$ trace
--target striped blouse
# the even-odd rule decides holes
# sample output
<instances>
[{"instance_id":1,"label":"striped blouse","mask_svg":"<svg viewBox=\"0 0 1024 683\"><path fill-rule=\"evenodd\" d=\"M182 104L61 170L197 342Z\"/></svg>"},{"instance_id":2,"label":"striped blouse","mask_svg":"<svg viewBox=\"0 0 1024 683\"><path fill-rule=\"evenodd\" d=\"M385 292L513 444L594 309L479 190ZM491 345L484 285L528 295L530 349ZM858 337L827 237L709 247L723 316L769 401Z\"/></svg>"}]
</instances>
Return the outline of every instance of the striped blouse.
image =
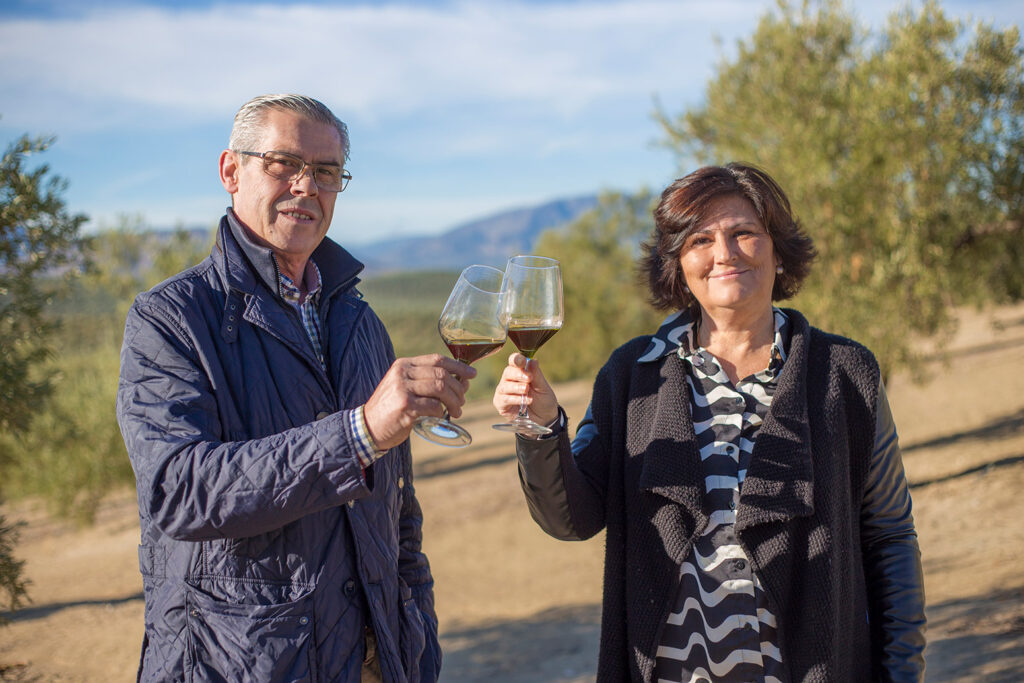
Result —
<instances>
[{"instance_id":1,"label":"striped blouse","mask_svg":"<svg viewBox=\"0 0 1024 683\"><path fill-rule=\"evenodd\" d=\"M688 314L676 314L664 322L640 362L652 361L674 352L685 362L691 394L691 413L705 473L704 507L709 516L708 526L702 531L682 565L678 587L656 652L655 679L661 682L735 682L762 681L774 683L788 679L778 646L776 618L770 611L766 595L735 531L736 509L756 438L774 395L778 373L785 361L789 334L787 316L774 307L775 336L768 368L732 384L714 357L696 343L696 328Z\"/></svg>"}]
</instances>

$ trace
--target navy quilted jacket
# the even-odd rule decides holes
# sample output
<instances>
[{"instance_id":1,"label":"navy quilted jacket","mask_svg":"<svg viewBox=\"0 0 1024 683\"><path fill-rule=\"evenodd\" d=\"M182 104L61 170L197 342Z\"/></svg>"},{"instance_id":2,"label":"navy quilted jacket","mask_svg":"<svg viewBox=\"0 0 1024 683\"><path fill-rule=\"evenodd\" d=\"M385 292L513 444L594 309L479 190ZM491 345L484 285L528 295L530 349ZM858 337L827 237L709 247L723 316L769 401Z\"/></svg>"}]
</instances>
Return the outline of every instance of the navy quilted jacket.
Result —
<instances>
[{"instance_id":1,"label":"navy quilted jacket","mask_svg":"<svg viewBox=\"0 0 1024 683\"><path fill-rule=\"evenodd\" d=\"M365 403L394 358L390 341L381 323L354 288L361 265L339 246L326 238L313 255L324 281L321 302L326 372L317 359L296 311L279 298L271 252L252 243L230 210L221 222L214 250L205 261L138 296L127 317L116 412L136 476L141 526L140 562L145 594L145 633L138 679L148 681L359 681L367 625L373 626L385 681L435 681L440 665L431 573L420 545L422 514L413 490L409 442L390 451L363 474L354 450L347 412Z\"/></svg>"}]
</instances>

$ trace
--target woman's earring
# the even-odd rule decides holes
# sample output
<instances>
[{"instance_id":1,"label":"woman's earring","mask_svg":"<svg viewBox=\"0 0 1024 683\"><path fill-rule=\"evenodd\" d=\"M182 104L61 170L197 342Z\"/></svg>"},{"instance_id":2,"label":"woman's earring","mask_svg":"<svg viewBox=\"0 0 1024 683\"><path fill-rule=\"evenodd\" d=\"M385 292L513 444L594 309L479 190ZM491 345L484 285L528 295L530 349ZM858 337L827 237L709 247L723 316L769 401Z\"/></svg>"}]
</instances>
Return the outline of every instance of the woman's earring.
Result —
<instances>
[{"instance_id":1,"label":"woman's earring","mask_svg":"<svg viewBox=\"0 0 1024 683\"><path fill-rule=\"evenodd\" d=\"M784 270L783 266L781 264L777 266L776 271L777 274L783 274Z\"/></svg>"},{"instance_id":2,"label":"woman's earring","mask_svg":"<svg viewBox=\"0 0 1024 683\"><path fill-rule=\"evenodd\" d=\"M684 293L689 294L690 294L690 290L688 286L684 285L682 288Z\"/></svg>"}]
</instances>

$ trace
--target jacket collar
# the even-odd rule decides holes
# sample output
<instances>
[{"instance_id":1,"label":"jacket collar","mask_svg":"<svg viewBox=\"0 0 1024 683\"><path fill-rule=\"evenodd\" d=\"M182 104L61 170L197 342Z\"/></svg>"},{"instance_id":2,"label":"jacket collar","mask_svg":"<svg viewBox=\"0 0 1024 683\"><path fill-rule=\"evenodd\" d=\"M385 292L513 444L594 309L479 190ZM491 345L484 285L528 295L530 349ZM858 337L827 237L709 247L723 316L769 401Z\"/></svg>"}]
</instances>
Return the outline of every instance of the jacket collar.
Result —
<instances>
[{"instance_id":1,"label":"jacket collar","mask_svg":"<svg viewBox=\"0 0 1024 683\"><path fill-rule=\"evenodd\" d=\"M223 255L224 273L229 286L247 293L254 293L259 282L275 295L279 296L277 266L271 249L258 244L250 237L249 230L238 218L232 209L228 208L219 226L217 244ZM346 289L355 285L364 266L346 250L326 236L311 256L322 275L322 300L329 298L341 288Z\"/></svg>"}]
</instances>

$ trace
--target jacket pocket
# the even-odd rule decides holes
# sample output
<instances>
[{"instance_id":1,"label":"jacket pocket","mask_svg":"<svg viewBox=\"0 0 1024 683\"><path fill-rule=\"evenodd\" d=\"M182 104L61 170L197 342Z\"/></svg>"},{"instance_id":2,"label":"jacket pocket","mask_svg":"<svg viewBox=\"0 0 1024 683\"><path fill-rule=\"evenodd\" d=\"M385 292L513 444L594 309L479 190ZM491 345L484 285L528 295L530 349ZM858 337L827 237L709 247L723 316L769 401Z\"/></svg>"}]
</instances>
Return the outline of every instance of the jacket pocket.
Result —
<instances>
[{"instance_id":1,"label":"jacket pocket","mask_svg":"<svg viewBox=\"0 0 1024 683\"><path fill-rule=\"evenodd\" d=\"M420 680L420 661L425 651L426 637L423 617L415 600L410 597L411 593L404 583L400 581L400 588L403 599L401 605L400 616L400 629L399 640L403 667L410 682L415 683Z\"/></svg>"},{"instance_id":2,"label":"jacket pocket","mask_svg":"<svg viewBox=\"0 0 1024 683\"><path fill-rule=\"evenodd\" d=\"M193 681L241 682L246 681L317 681L312 602L311 594L294 601L268 605L241 604L224 602L194 588L189 588L186 593L186 618L189 643L187 677Z\"/></svg>"}]
</instances>

